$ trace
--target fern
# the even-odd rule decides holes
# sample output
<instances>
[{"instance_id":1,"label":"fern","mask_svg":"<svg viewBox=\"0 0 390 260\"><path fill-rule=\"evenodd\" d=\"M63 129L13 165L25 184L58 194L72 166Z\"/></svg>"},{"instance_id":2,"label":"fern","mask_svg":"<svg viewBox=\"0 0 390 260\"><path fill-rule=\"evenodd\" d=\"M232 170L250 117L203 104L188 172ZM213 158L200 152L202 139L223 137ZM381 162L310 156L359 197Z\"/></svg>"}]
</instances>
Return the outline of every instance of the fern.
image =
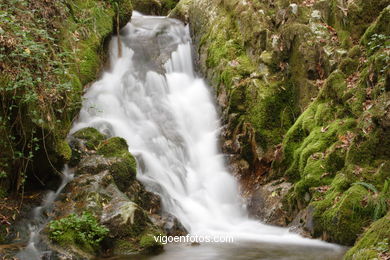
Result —
<instances>
[{"instance_id":1,"label":"fern","mask_svg":"<svg viewBox=\"0 0 390 260\"><path fill-rule=\"evenodd\" d=\"M351 185L360 185L364 187L369 190L370 190L375 193L378 193L378 191L374 185L369 183L363 182L356 182Z\"/></svg>"}]
</instances>

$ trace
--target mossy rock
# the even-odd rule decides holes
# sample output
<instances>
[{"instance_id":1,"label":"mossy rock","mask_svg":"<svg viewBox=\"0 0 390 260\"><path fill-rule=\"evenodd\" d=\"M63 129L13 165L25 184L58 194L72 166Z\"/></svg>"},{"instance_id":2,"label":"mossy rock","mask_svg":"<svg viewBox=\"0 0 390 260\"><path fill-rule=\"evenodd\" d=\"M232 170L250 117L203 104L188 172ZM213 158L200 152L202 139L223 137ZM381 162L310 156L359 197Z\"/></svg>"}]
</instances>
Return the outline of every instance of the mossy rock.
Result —
<instances>
[{"instance_id":1,"label":"mossy rock","mask_svg":"<svg viewBox=\"0 0 390 260\"><path fill-rule=\"evenodd\" d=\"M73 134L73 137L84 140L87 148L92 150L96 150L101 142L106 139L106 136L102 134L96 129L91 127L87 127L80 130L79 130Z\"/></svg>"},{"instance_id":2,"label":"mossy rock","mask_svg":"<svg viewBox=\"0 0 390 260\"><path fill-rule=\"evenodd\" d=\"M109 170L113 177L116 184L121 191L126 191L130 186L132 184L136 177L136 161L134 157L129 153L122 158L118 161L114 163L110 166Z\"/></svg>"},{"instance_id":3,"label":"mossy rock","mask_svg":"<svg viewBox=\"0 0 390 260\"><path fill-rule=\"evenodd\" d=\"M113 157L117 156L120 157L127 152L128 152L128 146L126 140L120 137L115 137L102 141L97 150L98 154L108 157Z\"/></svg>"},{"instance_id":4,"label":"mossy rock","mask_svg":"<svg viewBox=\"0 0 390 260\"><path fill-rule=\"evenodd\" d=\"M99 247L101 242L107 235L109 231L107 228L99 224L97 218L89 212L84 211L81 215L71 214L64 218L54 220L50 222L48 228L49 234L49 238L56 243L65 248L77 248L86 253L86 254L97 255L100 251Z\"/></svg>"},{"instance_id":5,"label":"mossy rock","mask_svg":"<svg viewBox=\"0 0 390 260\"><path fill-rule=\"evenodd\" d=\"M152 225L146 212L136 204L132 202L125 202L123 203L113 204L113 206L109 208L104 208L103 211L102 223L103 223L109 228L111 236L115 238L124 239L128 237L135 238L142 234L146 230Z\"/></svg>"},{"instance_id":6,"label":"mossy rock","mask_svg":"<svg viewBox=\"0 0 390 260\"><path fill-rule=\"evenodd\" d=\"M361 43L363 44L367 44L369 42L372 35L377 34L381 34L389 36L390 34L390 25L389 27L390 21L390 5L384 9L374 23L368 28L364 34L361 39Z\"/></svg>"},{"instance_id":7,"label":"mossy rock","mask_svg":"<svg viewBox=\"0 0 390 260\"><path fill-rule=\"evenodd\" d=\"M390 211L387 215L372 224L371 225L366 232L365 231L356 243L355 246L350 249L347 253L344 258L346 260L351 260L360 259L364 260L379 259L379 254L389 252L390 244Z\"/></svg>"},{"instance_id":8,"label":"mossy rock","mask_svg":"<svg viewBox=\"0 0 390 260\"><path fill-rule=\"evenodd\" d=\"M347 89L346 79L344 74L340 71L335 71L330 75L326 81L324 86L319 94L319 97L326 100L334 100L340 103L344 102L344 94Z\"/></svg>"},{"instance_id":9,"label":"mossy rock","mask_svg":"<svg viewBox=\"0 0 390 260\"><path fill-rule=\"evenodd\" d=\"M173 10L169 13L169 17L172 18L178 19L186 23L188 22L189 18L189 9L192 3L192 0L180 0Z\"/></svg>"},{"instance_id":10,"label":"mossy rock","mask_svg":"<svg viewBox=\"0 0 390 260\"><path fill-rule=\"evenodd\" d=\"M136 242L132 238L131 240L121 239L117 239L113 242L112 246L112 250L114 255L130 255L139 252L139 247Z\"/></svg>"},{"instance_id":11,"label":"mossy rock","mask_svg":"<svg viewBox=\"0 0 390 260\"><path fill-rule=\"evenodd\" d=\"M366 188L360 185L354 185L343 194L336 191L330 191L325 199L321 201L310 203L315 207L314 216L314 234L318 236L325 233L331 238L331 241L346 245L352 245L365 226L372 220L373 207L371 194Z\"/></svg>"},{"instance_id":12,"label":"mossy rock","mask_svg":"<svg viewBox=\"0 0 390 260\"><path fill-rule=\"evenodd\" d=\"M57 140L56 151L56 152L64 162L67 162L71 160L72 155L72 151L68 143L64 140L59 140L58 142Z\"/></svg>"},{"instance_id":13,"label":"mossy rock","mask_svg":"<svg viewBox=\"0 0 390 260\"><path fill-rule=\"evenodd\" d=\"M357 69L359 65L359 60L357 59L347 58L343 60L342 61L339 66L339 68L344 74L348 76L357 71Z\"/></svg>"},{"instance_id":14,"label":"mossy rock","mask_svg":"<svg viewBox=\"0 0 390 260\"><path fill-rule=\"evenodd\" d=\"M136 159L132 156L128 150L128 146L126 142L123 138L118 137L114 137L109 139L102 142L98 148L97 153L104 156L108 158L115 158L115 162L111 163L108 169L112 175L116 184L121 191L125 191L131 184L135 179L137 166Z\"/></svg>"},{"instance_id":15,"label":"mossy rock","mask_svg":"<svg viewBox=\"0 0 390 260\"><path fill-rule=\"evenodd\" d=\"M147 253L152 254L160 253L163 249L163 244L155 239L156 235L157 236L161 234L154 233L150 234L148 233L143 235L142 234L140 241L140 247L141 247L143 252Z\"/></svg>"}]
</instances>

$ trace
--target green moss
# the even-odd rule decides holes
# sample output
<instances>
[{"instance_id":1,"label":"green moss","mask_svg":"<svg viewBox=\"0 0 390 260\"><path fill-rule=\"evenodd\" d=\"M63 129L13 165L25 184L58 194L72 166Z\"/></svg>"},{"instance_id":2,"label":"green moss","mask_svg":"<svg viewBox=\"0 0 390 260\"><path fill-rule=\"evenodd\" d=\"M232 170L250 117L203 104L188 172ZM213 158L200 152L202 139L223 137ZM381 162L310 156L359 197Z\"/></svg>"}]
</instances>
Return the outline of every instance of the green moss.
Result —
<instances>
[{"instance_id":1,"label":"green moss","mask_svg":"<svg viewBox=\"0 0 390 260\"><path fill-rule=\"evenodd\" d=\"M98 149L98 153L105 156L110 157L121 156L128 151L128 146L126 140L120 137L114 137L104 141L99 145Z\"/></svg>"},{"instance_id":2,"label":"green moss","mask_svg":"<svg viewBox=\"0 0 390 260\"><path fill-rule=\"evenodd\" d=\"M390 213L389 213L381 219L373 223L365 233L360 237L355 246L350 249L347 253L344 258L345 260L360 259L379 259L379 254L384 253L389 253L390 223Z\"/></svg>"},{"instance_id":3,"label":"green moss","mask_svg":"<svg viewBox=\"0 0 390 260\"><path fill-rule=\"evenodd\" d=\"M315 229L315 234L320 234L326 232L332 239L335 242L347 245L352 245L358 235L362 232L364 227L369 223L372 217L373 205L371 202L371 195L367 189L359 185L354 185L343 194L333 191L327 194L327 198L321 201L311 203L315 209L314 215Z\"/></svg>"},{"instance_id":4,"label":"green moss","mask_svg":"<svg viewBox=\"0 0 390 260\"><path fill-rule=\"evenodd\" d=\"M112 34L117 10L119 10L119 21L122 26L128 21L131 15L131 0L116 0L118 8L114 7L113 1L77 0L47 2L42 0L32 1L20 0L17 4L3 3L4 15L1 22L4 26L5 38L14 39L17 44L5 52L5 66L13 69L8 71L6 75L1 77L1 81L8 85L5 89L11 90L2 92L2 102L10 110L1 112L0 121L17 122L10 124L5 133L1 130L0 148L3 140L10 146L12 153L2 153L1 157L10 162L16 161L16 157L21 158L16 164L21 166L8 165L13 169L8 176L14 184L16 179L23 180L22 176L34 175L43 180L56 171L50 167L36 167L36 165L53 165L57 168L62 168L64 163L69 159L69 149L63 141L68 133L73 119L81 106L82 86L96 79L98 73L106 57L104 46L107 37ZM15 118L19 113L23 114L21 120ZM17 183L15 189L22 187ZM45 8L35 8L38 6L45 6ZM36 12L30 12L33 8ZM31 180L36 178L27 178Z\"/></svg>"},{"instance_id":5,"label":"green moss","mask_svg":"<svg viewBox=\"0 0 390 260\"><path fill-rule=\"evenodd\" d=\"M133 5L135 10L136 10L145 14L160 15L167 15L170 10L174 9L179 0L132 0Z\"/></svg>"},{"instance_id":6,"label":"green moss","mask_svg":"<svg viewBox=\"0 0 390 260\"><path fill-rule=\"evenodd\" d=\"M370 164L374 159L379 157L378 156L381 150L384 152L386 152L380 148L380 144L385 140L381 138L381 132L383 132L379 129L368 136L358 135L355 137L353 142L347 153L346 159L348 163L354 164L365 165Z\"/></svg>"},{"instance_id":7,"label":"green moss","mask_svg":"<svg viewBox=\"0 0 390 260\"><path fill-rule=\"evenodd\" d=\"M357 45L356 45L350 49L348 53L348 57L353 59L354 58L358 58L362 53L362 51L361 46Z\"/></svg>"},{"instance_id":8,"label":"green moss","mask_svg":"<svg viewBox=\"0 0 390 260\"><path fill-rule=\"evenodd\" d=\"M123 191L127 189L133 180L135 179L137 166L136 159L129 153L128 148L126 141L122 138L118 137L114 137L100 143L97 153L109 157L117 157L116 161L110 165L109 169L119 189Z\"/></svg>"},{"instance_id":9,"label":"green moss","mask_svg":"<svg viewBox=\"0 0 390 260\"><path fill-rule=\"evenodd\" d=\"M383 10L375 22L368 28L364 34L361 39L361 43L365 45L366 43L367 45L371 38L374 34L379 34L390 35L389 22L390 24L390 5ZM376 0L377 3L380 0Z\"/></svg>"},{"instance_id":10,"label":"green moss","mask_svg":"<svg viewBox=\"0 0 390 260\"><path fill-rule=\"evenodd\" d=\"M107 138L97 130L95 128L89 127L88 128L84 128L74 133L73 136L76 138L81 139L86 141L85 144L88 149L91 149L96 150L101 142Z\"/></svg>"},{"instance_id":11,"label":"green moss","mask_svg":"<svg viewBox=\"0 0 390 260\"><path fill-rule=\"evenodd\" d=\"M140 245L144 252L153 253L157 253L162 251L163 249L163 244L155 240L155 236L157 236L157 234L145 234L141 237L140 241Z\"/></svg>"},{"instance_id":12,"label":"green moss","mask_svg":"<svg viewBox=\"0 0 390 260\"><path fill-rule=\"evenodd\" d=\"M347 89L347 85L346 83L345 76L342 72L338 71L335 71L330 75L326 81L324 86L319 94L319 97L323 99L327 99L336 101L340 103L343 102L344 95Z\"/></svg>"},{"instance_id":13,"label":"green moss","mask_svg":"<svg viewBox=\"0 0 390 260\"><path fill-rule=\"evenodd\" d=\"M113 177L116 184L121 191L125 191L135 179L136 175L136 161L134 157L129 153L126 153L128 154L122 156L121 159L110 165L109 170Z\"/></svg>"},{"instance_id":14,"label":"green moss","mask_svg":"<svg viewBox=\"0 0 390 260\"><path fill-rule=\"evenodd\" d=\"M58 141L57 142L56 149L56 153L66 162L67 162L71 159L72 153L72 151L68 143L64 140L60 140Z\"/></svg>"},{"instance_id":15,"label":"green moss","mask_svg":"<svg viewBox=\"0 0 390 260\"><path fill-rule=\"evenodd\" d=\"M344 74L348 76L355 72L356 72L357 68L358 68L359 62L357 59L347 58L343 60L342 60L339 66L339 68Z\"/></svg>"},{"instance_id":16,"label":"green moss","mask_svg":"<svg viewBox=\"0 0 390 260\"><path fill-rule=\"evenodd\" d=\"M118 239L114 241L112 249L114 255L127 255L137 253L139 250L138 246L134 240L130 240Z\"/></svg>"}]
</instances>

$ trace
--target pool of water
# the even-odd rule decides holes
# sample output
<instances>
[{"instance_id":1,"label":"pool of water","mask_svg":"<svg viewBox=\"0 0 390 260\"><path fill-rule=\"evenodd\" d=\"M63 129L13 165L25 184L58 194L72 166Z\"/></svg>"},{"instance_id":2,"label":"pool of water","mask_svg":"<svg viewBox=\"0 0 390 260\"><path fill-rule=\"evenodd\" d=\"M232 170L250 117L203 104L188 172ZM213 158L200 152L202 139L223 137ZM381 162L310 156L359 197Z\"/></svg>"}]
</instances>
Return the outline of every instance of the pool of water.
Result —
<instances>
[{"instance_id":1,"label":"pool of water","mask_svg":"<svg viewBox=\"0 0 390 260\"><path fill-rule=\"evenodd\" d=\"M222 244L204 244L200 245L182 244L167 244L163 253L154 256L142 255L138 255L118 256L109 260L171 260L175 259L204 260L215 260L219 259L228 260L256 260L254 259L268 260L341 260L347 248L341 248L334 249L319 247L278 244L258 243L249 243L231 244L224 243Z\"/></svg>"}]
</instances>

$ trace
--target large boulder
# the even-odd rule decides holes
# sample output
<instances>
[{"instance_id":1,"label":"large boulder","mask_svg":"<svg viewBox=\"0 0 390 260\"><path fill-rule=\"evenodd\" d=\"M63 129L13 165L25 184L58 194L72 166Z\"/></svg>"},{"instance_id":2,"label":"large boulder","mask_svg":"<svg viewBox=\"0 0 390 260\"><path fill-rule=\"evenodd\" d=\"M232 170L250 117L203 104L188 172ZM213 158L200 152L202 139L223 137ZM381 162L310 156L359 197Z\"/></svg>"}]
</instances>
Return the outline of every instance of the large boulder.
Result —
<instances>
[{"instance_id":1,"label":"large boulder","mask_svg":"<svg viewBox=\"0 0 390 260\"><path fill-rule=\"evenodd\" d=\"M69 138L72 151L72 164L75 177L66 187L66 191L55 204L54 211L54 220L50 223L67 223L69 216L73 219L82 218L85 214L89 214L104 228L108 230L99 246L83 246L74 239L56 239L49 243L52 249L60 255L67 257L75 256L85 258L91 258L97 255L132 254L143 251L148 252L160 252L163 245L147 238L160 234L164 234L164 226L166 222L161 223L155 220L157 215L161 213L160 200L158 196L145 190L144 186L136 180L136 160L128 150L127 142L119 137L108 138L93 128L86 128L78 131ZM49 238L53 238L53 230L49 228L47 232ZM93 230L88 232L94 234ZM75 234L69 232L65 234Z\"/></svg>"}]
</instances>

